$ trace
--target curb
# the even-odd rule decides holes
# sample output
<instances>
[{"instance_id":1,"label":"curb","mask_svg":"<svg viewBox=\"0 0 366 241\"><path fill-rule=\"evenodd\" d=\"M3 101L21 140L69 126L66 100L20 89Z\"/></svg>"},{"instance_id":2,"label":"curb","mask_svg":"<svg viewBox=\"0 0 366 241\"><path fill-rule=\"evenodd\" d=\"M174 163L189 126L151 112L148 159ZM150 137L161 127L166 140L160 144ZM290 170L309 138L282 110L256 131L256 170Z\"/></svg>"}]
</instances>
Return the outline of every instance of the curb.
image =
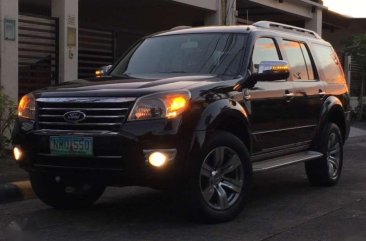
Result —
<instances>
[{"instance_id":1,"label":"curb","mask_svg":"<svg viewBox=\"0 0 366 241\"><path fill-rule=\"evenodd\" d=\"M19 182L14 182L0 185L0 204L12 202L17 201L27 200L30 199L35 198L35 195L33 191L31 186L30 181L17 181Z\"/></svg>"}]
</instances>

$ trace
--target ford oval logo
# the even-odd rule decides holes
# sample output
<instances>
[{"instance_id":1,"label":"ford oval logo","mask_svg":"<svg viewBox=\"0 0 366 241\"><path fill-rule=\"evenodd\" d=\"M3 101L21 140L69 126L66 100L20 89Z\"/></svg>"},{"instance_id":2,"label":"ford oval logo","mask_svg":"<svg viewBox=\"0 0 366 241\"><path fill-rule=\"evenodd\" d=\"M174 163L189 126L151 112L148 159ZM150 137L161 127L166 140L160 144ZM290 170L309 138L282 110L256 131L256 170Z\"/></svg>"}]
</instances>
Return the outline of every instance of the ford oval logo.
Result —
<instances>
[{"instance_id":1,"label":"ford oval logo","mask_svg":"<svg viewBox=\"0 0 366 241\"><path fill-rule=\"evenodd\" d=\"M63 116L65 121L71 123L77 123L82 121L86 118L86 114L80 111L72 111L65 113Z\"/></svg>"}]
</instances>

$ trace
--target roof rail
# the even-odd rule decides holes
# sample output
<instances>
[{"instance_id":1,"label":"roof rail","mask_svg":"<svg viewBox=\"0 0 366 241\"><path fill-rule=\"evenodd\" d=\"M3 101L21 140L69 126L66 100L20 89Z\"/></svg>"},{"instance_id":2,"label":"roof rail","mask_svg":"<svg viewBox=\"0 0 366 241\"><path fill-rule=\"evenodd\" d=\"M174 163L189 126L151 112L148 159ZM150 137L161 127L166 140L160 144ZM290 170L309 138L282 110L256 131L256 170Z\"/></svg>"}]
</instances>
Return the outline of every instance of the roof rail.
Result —
<instances>
[{"instance_id":1,"label":"roof rail","mask_svg":"<svg viewBox=\"0 0 366 241\"><path fill-rule=\"evenodd\" d=\"M174 31L172 30L178 30L189 29L193 27L191 26L177 26L170 29L170 30Z\"/></svg>"},{"instance_id":2,"label":"roof rail","mask_svg":"<svg viewBox=\"0 0 366 241\"><path fill-rule=\"evenodd\" d=\"M275 22L265 21L261 21L254 23L253 26L270 29L287 32L305 35L311 37L319 39L321 39L321 38L316 32L306 29L289 25L284 24Z\"/></svg>"}]
</instances>

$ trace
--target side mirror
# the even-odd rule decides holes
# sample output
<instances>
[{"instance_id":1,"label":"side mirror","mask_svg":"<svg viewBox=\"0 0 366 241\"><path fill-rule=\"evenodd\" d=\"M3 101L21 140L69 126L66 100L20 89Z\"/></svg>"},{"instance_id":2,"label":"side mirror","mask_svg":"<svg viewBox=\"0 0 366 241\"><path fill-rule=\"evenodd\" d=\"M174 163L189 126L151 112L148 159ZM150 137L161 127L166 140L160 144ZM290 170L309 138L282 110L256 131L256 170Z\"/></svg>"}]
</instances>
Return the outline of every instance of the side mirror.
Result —
<instances>
[{"instance_id":1,"label":"side mirror","mask_svg":"<svg viewBox=\"0 0 366 241\"><path fill-rule=\"evenodd\" d=\"M100 77L107 76L110 69L111 69L112 65L106 65L108 66L104 66L100 68L95 71L95 77L99 78Z\"/></svg>"},{"instance_id":2,"label":"side mirror","mask_svg":"<svg viewBox=\"0 0 366 241\"><path fill-rule=\"evenodd\" d=\"M272 81L286 79L289 77L289 66L287 62L282 60L277 60L275 61L262 61L258 66L258 72L256 73L251 74L246 78L240 80L233 88L235 90L241 91L244 88L252 88L256 85L257 81Z\"/></svg>"},{"instance_id":3,"label":"side mirror","mask_svg":"<svg viewBox=\"0 0 366 241\"><path fill-rule=\"evenodd\" d=\"M263 61L259 64L258 69L258 73L253 74L252 77L253 78L257 81L272 81L286 79L289 77L289 66L287 62L285 61L280 60L278 61Z\"/></svg>"}]
</instances>

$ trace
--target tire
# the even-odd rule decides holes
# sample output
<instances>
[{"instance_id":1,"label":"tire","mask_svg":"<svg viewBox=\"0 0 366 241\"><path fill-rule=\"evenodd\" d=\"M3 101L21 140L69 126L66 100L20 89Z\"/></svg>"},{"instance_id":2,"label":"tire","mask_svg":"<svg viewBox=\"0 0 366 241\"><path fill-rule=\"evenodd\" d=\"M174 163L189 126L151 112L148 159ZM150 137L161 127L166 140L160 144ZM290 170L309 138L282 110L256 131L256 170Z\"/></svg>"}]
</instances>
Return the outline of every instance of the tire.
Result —
<instances>
[{"instance_id":1,"label":"tire","mask_svg":"<svg viewBox=\"0 0 366 241\"><path fill-rule=\"evenodd\" d=\"M305 167L307 176L310 183L315 186L332 186L336 184L339 180L341 175L343 163L343 140L339 128L336 124L332 123L325 124L325 126L321 134L320 139L320 144L318 150L319 152L323 153L323 157L315 160L310 161L305 163Z\"/></svg>"},{"instance_id":2,"label":"tire","mask_svg":"<svg viewBox=\"0 0 366 241\"><path fill-rule=\"evenodd\" d=\"M89 180L81 180L75 177L71 178L63 178L58 176L45 173L40 173L30 173L30 179L33 190L40 200L44 202L44 203L57 209L71 209L87 207L92 205L103 193L105 189L105 185L101 184L96 184Z\"/></svg>"},{"instance_id":3,"label":"tire","mask_svg":"<svg viewBox=\"0 0 366 241\"><path fill-rule=\"evenodd\" d=\"M237 216L243 208L244 202L248 195L251 187L252 171L249 155L246 147L240 139L230 133L221 131L217 131L210 135L207 142L204 146L204 151L199 157L194 159L195 161L189 187L189 196L191 200L190 210L202 221L210 223L214 223L223 222L231 220Z\"/></svg>"}]
</instances>

